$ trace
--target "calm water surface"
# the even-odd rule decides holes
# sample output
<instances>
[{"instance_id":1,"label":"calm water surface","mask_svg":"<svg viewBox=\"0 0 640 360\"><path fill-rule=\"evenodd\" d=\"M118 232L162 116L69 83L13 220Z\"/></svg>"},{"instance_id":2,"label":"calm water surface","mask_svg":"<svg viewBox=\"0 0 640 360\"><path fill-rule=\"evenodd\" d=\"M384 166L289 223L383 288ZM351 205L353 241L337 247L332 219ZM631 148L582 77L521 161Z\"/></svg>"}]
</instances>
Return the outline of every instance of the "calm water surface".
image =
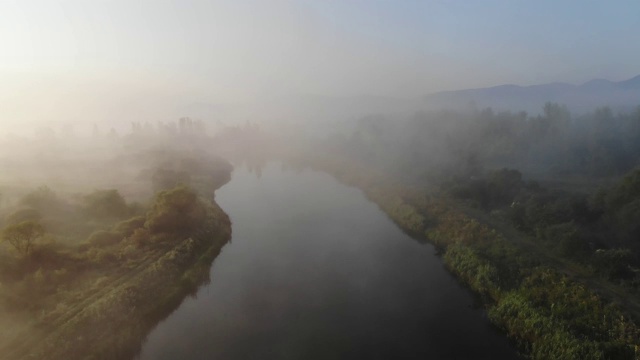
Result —
<instances>
[{"instance_id":1,"label":"calm water surface","mask_svg":"<svg viewBox=\"0 0 640 360\"><path fill-rule=\"evenodd\" d=\"M404 234L372 203L367 200L359 190L342 185L326 174L310 171L299 172L283 171L279 164L268 164L259 177L242 168L235 169L231 182L217 191L217 201L233 221L233 238L214 262L211 271L211 284L200 289L196 297L188 299L150 334L140 357L144 360L159 359L517 359L516 353L503 336L493 331L482 312L472 308L473 298L443 267L432 246L419 244Z\"/></svg>"}]
</instances>

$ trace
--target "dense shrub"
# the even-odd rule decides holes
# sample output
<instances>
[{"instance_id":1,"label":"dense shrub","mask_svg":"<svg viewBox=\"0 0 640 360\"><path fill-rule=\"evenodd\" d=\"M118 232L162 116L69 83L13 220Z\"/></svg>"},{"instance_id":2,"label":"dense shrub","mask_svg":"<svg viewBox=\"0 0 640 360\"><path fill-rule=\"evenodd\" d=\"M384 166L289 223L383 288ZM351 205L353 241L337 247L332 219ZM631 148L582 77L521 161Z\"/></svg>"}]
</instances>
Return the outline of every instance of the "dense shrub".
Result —
<instances>
[{"instance_id":1,"label":"dense shrub","mask_svg":"<svg viewBox=\"0 0 640 360\"><path fill-rule=\"evenodd\" d=\"M206 209L204 205L198 198L197 194L192 190L183 186L163 191L156 195L155 201L147 215L147 220L144 226L152 233L170 233L187 235L194 231L202 224L206 217Z\"/></svg>"},{"instance_id":2,"label":"dense shrub","mask_svg":"<svg viewBox=\"0 0 640 360\"><path fill-rule=\"evenodd\" d=\"M498 299L500 291L499 280L497 268L488 261L484 259L473 249L467 246L460 244L456 244L448 246L444 256L444 260L448 268L460 278L464 282L481 295L494 299Z\"/></svg>"},{"instance_id":3,"label":"dense shrub","mask_svg":"<svg viewBox=\"0 0 640 360\"><path fill-rule=\"evenodd\" d=\"M114 218L112 219L125 218L128 214L128 208L124 199L117 190L113 189L108 190L98 190L84 197L84 205L85 213L89 216L97 219Z\"/></svg>"},{"instance_id":4,"label":"dense shrub","mask_svg":"<svg viewBox=\"0 0 640 360\"><path fill-rule=\"evenodd\" d=\"M7 242L17 251L22 255L25 256L29 255L33 249L37 240L44 234L44 229L41 224L33 221L26 221L19 223L10 225L4 228L2 232L2 239Z\"/></svg>"},{"instance_id":5,"label":"dense shrub","mask_svg":"<svg viewBox=\"0 0 640 360\"><path fill-rule=\"evenodd\" d=\"M146 221L146 216L137 216L124 221L119 223L114 227L114 231L118 232L120 234L124 237L131 236L136 229L143 227Z\"/></svg>"},{"instance_id":6,"label":"dense shrub","mask_svg":"<svg viewBox=\"0 0 640 360\"><path fill-rule=\"evenodd\" d=\"M490 309L489 316L494 323L498 324L506 330L509 336L517 340L520 345L528 350L532 358L536 360L563 359L569 360L578 359L588 359L599 360L603 359L603 353L592 341L581 339L571 334L566 328L563 323L545 314L542 310L531 305L524 296L516 292L510 292L502 299L498 305Z\"/></svg>"}]
</instances>

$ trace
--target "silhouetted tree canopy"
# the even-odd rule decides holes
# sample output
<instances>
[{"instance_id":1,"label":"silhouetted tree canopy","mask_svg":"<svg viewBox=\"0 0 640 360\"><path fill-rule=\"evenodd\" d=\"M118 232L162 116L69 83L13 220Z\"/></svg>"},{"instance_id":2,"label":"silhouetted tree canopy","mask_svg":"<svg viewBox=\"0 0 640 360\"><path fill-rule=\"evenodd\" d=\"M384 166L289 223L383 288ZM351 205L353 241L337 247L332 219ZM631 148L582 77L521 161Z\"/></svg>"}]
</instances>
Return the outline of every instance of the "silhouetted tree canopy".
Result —
<instances>
[{"instance_id":1,"label":"silhouetted tree canopy","mask_svg":"<svg viewBox=\"0 0 640 360\"><path fill-rule=\"evenodd\" d=\"M44 228L38 223L34 221L25 221L20 223L7 226L2 233L3 240L7 242L22 255L26 256L30 254L37 239L41 237L44 233Z\"/></svg>"}]
</instances>

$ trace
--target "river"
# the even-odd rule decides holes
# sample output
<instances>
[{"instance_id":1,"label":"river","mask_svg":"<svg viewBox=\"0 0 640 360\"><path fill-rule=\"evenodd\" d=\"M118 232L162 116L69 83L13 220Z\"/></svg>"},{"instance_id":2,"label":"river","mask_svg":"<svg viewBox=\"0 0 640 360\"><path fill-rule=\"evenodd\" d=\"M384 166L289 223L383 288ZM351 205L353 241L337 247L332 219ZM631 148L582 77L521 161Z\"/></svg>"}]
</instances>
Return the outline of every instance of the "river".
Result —
<instances>
[{"instance_id":1,"label":"river","mask_svg":"<svg viewBox=\"0 0 640 360\"><path fill-rule=\"evenodd\" d=\"M420 244L406 235L357 189L344 186L328 175L310 170L299 172L282 169L280 164L270 163L257 174L237 167L230 182L217 191L216 200L233 221L232 239L215 261L211 269L211 283L201 288L195 297L186 299L180 307L150 333L140 355L141 360L188 359L519 359L503 335L492 329L482 311L473 307L474 299L444 268L431 245Z\"/></svg>"}]
</instances>

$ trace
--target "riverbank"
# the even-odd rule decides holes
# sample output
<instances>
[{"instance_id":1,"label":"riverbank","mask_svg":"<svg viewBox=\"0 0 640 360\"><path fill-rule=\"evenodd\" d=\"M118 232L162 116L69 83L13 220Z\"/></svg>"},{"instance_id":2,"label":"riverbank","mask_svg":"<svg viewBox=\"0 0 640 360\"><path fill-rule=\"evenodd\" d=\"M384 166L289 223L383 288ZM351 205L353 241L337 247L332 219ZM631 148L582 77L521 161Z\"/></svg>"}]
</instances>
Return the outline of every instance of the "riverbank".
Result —
<instances>
[{"instance_id":1,"label":"riverbank","mask_svg":"<svg viewBox=\"0 0 640 360\"><path fill-rule=\"evenodd\" d=\"M428 189L410 188L344 158L308 155L301 163L331 174L343 183L360 188L370 200L377 204L398 226L418 240L431 242L439 248L446 267L466 285L482 298L491 321L517 343L523 354L533 359L637 359L639 355L640 331L624 310L613 304L617 299L603 296L600 291L572 278L570 272L541 255L543 251L535 252L493 227L470 216L451 199Z\"/></svg>"},{"instance_id":2,"label":"riverbank","mask_svg":"<svg viewBox=\"0 0 640 360\"><path fill-rule=\"evenodd\" d=\"M208 282L211 264L231 237L231 223L229 218L213 199L213 191L225 182L219 181L210 184L211 178L230 179L231 165L216 160L208 162L207 171L193 172L191 182L198 192L185 185L160 190L149 205L126 205L137 210L129 219L115 223L104 230L95 231L84 241L69 244L39 243L31 253L20 256L8 252L3 255L2 274L3 282L0 288L0 298L3 310L12 315L9 322L3 323L0 341L0 357L8 360L31 359L71 360L78 359L131 359L137 355L149 331L181 304L185 298L196 293L199 287ZM85 222L69 216L67 222L55 218L63 227L74 230ZM65 204L70 214L89 211L85 205L77 205L77 211ZM112 197L100 197L100 205L112 204ZM100 196L118 192L97 192ZM53 223L46 215L42 221ZM217 176L209 175L214 167Z\"/></svg>"},{"instance_id":3,"label":"riverbank","mask_svg":"<svg viewBox=\"0 0 640 360\"><path fill-rule=\"evenodd\" d=\"M96 268L78 284L67 290L66 296L58 302L55 308L42 311L30 327L17 334L12 342L2 350L4 359L121 359L132 358L137 354L146 335L157 323L169 314L188 296L195 293L198 287L208 281L209 271L212 262L230 238L231 230L229 218L213 201L207 208L207 220L192 237L165 239L163 243L141 249L140 254L113 263L106 268Z\"/></svg>"}]
</instances>

